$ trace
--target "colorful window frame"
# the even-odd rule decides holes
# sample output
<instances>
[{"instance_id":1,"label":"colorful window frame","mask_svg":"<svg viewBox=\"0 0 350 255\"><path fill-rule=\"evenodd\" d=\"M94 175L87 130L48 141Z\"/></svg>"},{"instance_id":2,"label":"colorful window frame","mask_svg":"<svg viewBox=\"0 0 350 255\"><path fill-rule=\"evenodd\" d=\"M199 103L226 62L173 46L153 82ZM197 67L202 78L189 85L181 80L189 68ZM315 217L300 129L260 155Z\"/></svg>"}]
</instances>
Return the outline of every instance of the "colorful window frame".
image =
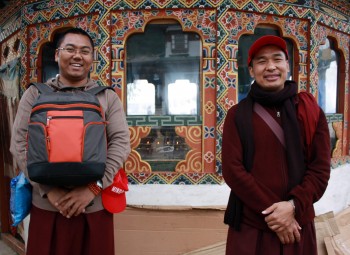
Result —
<instances>
[{"instance_id":1,"label":"colorful window frame","mask_svg":"<svg viewBox=\"0 0 350 255\"><path fill-rule=\"evenodd\" d=\"M215 184L224 182L221 175L216 173L215 157L216 141L215 131L216 127L216 57L215 53L216 45L216 9L175 9L167 10L120 11L111 12L111 44L112 85L123 101L126 95L125 49L127 38L134 33L142 33L148 23L158 19L172 19L181 24L183 31L193 31L200 35L202 42L202 66L200 71L201 75L201 114L197 116L141 116L134 117L128 116L129 129L131 134L132 151L125 165L126 170L134 183L153 184L153 183L172 184ZM153 172L150 165L141 159L139 153L135 150L139 145L142 138L146 137L154 126L175 126L176 133L183 137L192 149L185 159L175 172L167 172L163 173Z\"/></svg>"}]
</instances>

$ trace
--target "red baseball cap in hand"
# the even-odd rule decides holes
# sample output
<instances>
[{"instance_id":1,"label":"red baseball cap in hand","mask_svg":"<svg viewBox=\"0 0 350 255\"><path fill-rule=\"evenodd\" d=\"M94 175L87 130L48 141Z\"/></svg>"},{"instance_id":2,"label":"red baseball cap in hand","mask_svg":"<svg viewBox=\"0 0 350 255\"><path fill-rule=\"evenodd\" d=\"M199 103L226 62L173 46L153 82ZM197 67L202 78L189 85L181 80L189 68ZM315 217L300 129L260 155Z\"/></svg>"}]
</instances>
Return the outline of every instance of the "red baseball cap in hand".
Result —
<instances>
[{"instance_id":1,"label":"red baseball cap in hand","mask_svg":"<svg viewBox=\"0 0 350 255\"><path fill-rule=\"evenodd\" d=\"M114 177L113 182L111 185L102 191L102 201L104 208L108 211L112 213L118 213L123 211L126 207L126 197L125 192L128 191L128 180L125 171L121 168Z\"/></svg>"}]
</instances>

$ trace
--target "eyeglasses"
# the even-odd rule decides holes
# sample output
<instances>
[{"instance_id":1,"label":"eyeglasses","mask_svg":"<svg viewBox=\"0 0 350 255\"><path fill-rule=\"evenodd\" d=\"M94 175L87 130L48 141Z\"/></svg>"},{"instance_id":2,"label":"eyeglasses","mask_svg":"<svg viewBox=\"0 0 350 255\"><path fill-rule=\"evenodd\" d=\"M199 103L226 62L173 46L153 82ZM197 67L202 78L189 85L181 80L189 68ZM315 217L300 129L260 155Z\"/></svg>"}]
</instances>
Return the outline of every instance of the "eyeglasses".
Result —
<instances>
[{"instance_id":1,"label":"eyeglasses","mask_svg":"<svg viewBox=\"0 0 350 255\"><path fill-rule=\"evenodd\" d=\"M79 49L72 47L67 47L63 48L63 47L61 48L57 48L57 50L61 50L65 51L69 54L72 55L77 53L77 51L80 55L87 56L91 54L92 54L92 50L88 48Z\"/></svg>"}]
</instances>

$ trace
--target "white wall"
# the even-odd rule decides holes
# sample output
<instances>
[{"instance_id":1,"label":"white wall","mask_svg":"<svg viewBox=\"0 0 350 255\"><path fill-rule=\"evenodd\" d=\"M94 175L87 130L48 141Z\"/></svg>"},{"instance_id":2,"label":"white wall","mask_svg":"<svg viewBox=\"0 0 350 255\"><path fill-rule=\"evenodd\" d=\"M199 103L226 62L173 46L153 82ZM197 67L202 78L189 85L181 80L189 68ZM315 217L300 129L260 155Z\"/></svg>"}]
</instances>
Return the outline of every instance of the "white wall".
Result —
<instances>
[{"instance_id":1,"label":"white wall","mask_svg":"<svg viewBox=\"0 0 350 255\"><path fill-rule=\"evenodd\" d=\"M331 170L331 175L329 183L326 191L322 198L316 203L315 202L315 206L316 216L333 210L336 214L350 205L350 165L346 164Z\"/></svg>"},{"instance_id":2,"label":"white wall","mask_svg":"<svg viewBox=\"0 0 350 255\"><path fill-rule=\"evenodd\" d=\"M175 185L153 184L151 185L129 185L129 190L127 193L127 202L130 206L158 208L159 207L182 207L211 208L226 208L230 190L226 184L220 185ZM315 204L316 215L322 214L329 211L333 211L336 213L347 207L350 203L350 165L348 164L331 170L331 177L326 191L321 200L316 203Z\"/></svg>"}]
</instances>

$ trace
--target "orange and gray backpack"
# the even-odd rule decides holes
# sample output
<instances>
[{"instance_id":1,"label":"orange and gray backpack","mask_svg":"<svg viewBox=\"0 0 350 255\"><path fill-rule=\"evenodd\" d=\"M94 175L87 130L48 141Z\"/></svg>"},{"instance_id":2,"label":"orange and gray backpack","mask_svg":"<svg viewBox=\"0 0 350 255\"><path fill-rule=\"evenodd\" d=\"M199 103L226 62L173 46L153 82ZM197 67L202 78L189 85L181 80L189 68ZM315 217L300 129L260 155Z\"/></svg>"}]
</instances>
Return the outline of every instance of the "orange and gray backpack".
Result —
<instances>
[{"instance_id":1,"label":"orange and gray backpack","mask_svg":"<svg viewBox=\"0 0 350 255\"><path fill-rule=\"evenodd\" d=\"M100 86L85 91L75 88L67 88L60 90L55 90L47 85L40 83L30 83L38 89L39 95L32 107L27 136L27 166L29 178L33 181L43 184L62 186L75 186L84 185L102 178L105 170L107 154L106 123L102 108L96 96L99 93L111 87Z\"/></svg>"}]
</instances>

